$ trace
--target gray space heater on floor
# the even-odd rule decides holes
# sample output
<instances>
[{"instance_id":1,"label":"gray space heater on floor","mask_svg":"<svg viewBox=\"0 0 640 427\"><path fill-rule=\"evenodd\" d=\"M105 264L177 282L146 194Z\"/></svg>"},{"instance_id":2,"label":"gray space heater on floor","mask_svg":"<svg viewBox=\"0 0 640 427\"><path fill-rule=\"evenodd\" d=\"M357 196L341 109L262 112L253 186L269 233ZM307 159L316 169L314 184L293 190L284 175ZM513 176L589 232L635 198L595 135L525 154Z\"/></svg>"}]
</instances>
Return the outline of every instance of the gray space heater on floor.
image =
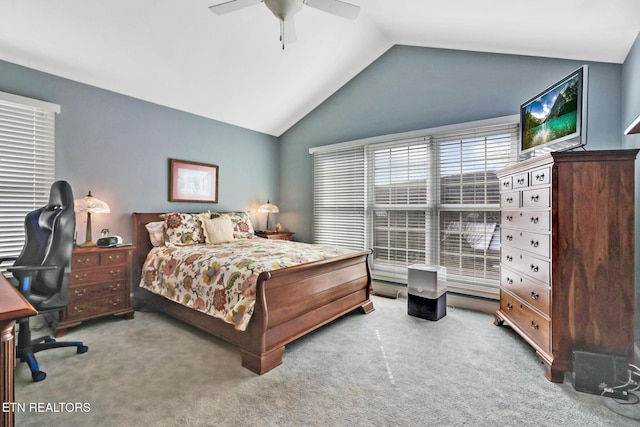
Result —
<instances>
[{"instance_id":1,"label":"gray space heater on floor","mask_svg":"<svg viewBox=\"0 0 640 427\"><path fill-rule=\"evenodd\" d=\"M407 287L408 297L408 314L412 316L434 321L438 320L446 315L446 268L438 266L431 266L419 264L408 266L408 283Z\"/></svg>"}]
</instances>

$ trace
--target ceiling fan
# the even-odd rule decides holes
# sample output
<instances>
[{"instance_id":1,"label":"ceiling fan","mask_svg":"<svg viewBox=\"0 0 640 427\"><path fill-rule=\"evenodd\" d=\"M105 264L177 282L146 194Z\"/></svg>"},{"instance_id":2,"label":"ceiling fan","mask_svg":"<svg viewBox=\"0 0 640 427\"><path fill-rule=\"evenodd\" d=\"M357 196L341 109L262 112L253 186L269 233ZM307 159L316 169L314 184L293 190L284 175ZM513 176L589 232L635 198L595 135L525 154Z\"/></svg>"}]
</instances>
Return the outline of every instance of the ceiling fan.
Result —
<instances>
[{"instance_id":1,"label":"ceiling fan","mask_svg":"<svg viewBox=\"0 0 640 427\"><path fill-rule=\"evenodd\" d=\"M291 43L296 40L295 26L293 16L305 5L335 15L349 19L355 19L359 12L360 7L355 5L338 0L232 0L220 4L208 7L211 11L219 15L225 14L264 2L266 6L280 21L280 38L283 50L286 44Z\"/></svg>"}]
</instances>

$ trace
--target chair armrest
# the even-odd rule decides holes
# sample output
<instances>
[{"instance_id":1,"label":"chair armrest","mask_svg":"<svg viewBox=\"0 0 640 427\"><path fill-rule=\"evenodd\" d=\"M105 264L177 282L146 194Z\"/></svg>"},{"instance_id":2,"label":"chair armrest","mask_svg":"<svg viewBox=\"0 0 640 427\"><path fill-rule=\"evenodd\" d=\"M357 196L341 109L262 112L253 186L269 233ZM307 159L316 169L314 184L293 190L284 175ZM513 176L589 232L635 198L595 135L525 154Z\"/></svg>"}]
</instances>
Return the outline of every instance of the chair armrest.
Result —
<instances>
[{"instance_id":1,"label":"chair armrest","mask_svg":"<svg viewBox=\"0 0 640 427\"><path fill-rule=\"evenodd\" d=\"M25 274L20 281L18 289L22 295L28 298L30 294L31 284L34 277L37 272L51 270L56 270L58 267L55 265L50 265L28 266L16 266L7 268L7 271L12 272L10 273L21 272Z\"/></svg>"},{"instance_id":2,"label":"chair armrest","mask_svg":"<svg viewBox=\"0 0 640 427\"><path fill-rule=\"evenodd\" d=\"M0 264L4 262L11 261L15 261L19 258L17 256L14 256L10 257L0 257Z\"/></svg>"}]
</instances>

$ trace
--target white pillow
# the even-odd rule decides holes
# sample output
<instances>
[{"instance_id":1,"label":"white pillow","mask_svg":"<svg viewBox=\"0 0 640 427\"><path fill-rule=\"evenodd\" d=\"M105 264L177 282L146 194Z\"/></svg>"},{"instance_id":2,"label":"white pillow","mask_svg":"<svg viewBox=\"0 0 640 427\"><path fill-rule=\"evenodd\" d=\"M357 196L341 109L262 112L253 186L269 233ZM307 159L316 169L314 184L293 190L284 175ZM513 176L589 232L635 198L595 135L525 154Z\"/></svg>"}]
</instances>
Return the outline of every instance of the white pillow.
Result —
<instances>
[{"instance_id":1,"label":"white pillow","mask_svg":"<svg viewBox=\"0 0 640 427\"><path fill-rule=\"evenodd\" d=\"M234 240L234 226L229 215L221 215L217 217L209 219L204 219L203 222L205 234L205 240L207 244L218 244L230 242Z\"/></svg>"},{"instance_id":2,"label":"white pillow","mask_svg":"<svg viewBox=\"0 0 640 427\"><path fill-rule=\"evenodd\" d=\"M164 221L159 221L157 222L152 222L145 225L145 228L148 230L151 243L155 247L164 245Z\"/></svg>"}]
</instances>

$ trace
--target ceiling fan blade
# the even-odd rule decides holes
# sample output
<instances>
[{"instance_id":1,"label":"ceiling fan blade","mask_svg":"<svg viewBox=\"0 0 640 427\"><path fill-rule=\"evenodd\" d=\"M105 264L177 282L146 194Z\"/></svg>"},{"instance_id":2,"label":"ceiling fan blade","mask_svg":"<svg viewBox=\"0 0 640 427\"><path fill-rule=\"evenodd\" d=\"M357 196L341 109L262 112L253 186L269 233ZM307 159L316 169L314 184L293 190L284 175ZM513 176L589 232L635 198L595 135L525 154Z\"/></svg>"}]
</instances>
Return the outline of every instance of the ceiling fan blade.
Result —
<instances>
[{"instance_id":1,"label":"ceiling fan blade","mask_svg":"<svg viewBox=\"0 0 640 427\"><path fill-rule=\"evenodd\" d=\"M358 16L360 8L359 6L348 3L338 0L303 0L306 5L316 9L348 19L354 19Z\"/></svg>"},{"instance_id":2,"label":"ceiling fan blade","mask_svg":"<svg viewBox=\"0 0 640 427\"><path fill-rule=\"evenodd\" d=\"M209 10L219 15L228 13L261 3L264 0L232 0L227 2L216 5L210 6Z\"/></svg>"},{"instance_id":3,"label":"ceiling fan blade","mask_svg":"<svg viewBox=\"0 0 640 427\"><path fill-rule=\"evenodd\" d=\"M281 35L281 41L283 45L287 44L295 42L297 38L296 34L295 25L293 18L294 17L290 17L290 18L284 21L280 21Z\"/></svg>"}]
</instances>

